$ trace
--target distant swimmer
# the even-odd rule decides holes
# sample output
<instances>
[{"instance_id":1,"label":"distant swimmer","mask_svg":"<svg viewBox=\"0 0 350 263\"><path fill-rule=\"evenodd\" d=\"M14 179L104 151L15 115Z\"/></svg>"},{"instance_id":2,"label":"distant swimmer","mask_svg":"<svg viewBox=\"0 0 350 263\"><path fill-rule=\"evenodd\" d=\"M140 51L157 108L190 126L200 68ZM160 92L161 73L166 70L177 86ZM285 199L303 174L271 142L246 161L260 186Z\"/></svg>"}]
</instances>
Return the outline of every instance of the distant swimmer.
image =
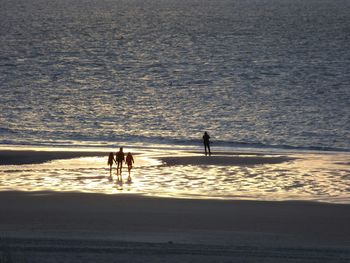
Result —
<instances>
[{"instance_id":1,"label":"distant swimmer","mask_svg":"<svg viewBox=\"0 0 350 263\"><path fill-rule=\"evenodd\" d=\"M129 151L128 155L127 153L126 162L128 166L128 171L129 175L128 177L128 181L131 181L131 178L130 173L132 168L133 162L134 164L134 159L131 153Z\"/></svg>"},{"instance_id":2,"label":"distant swimmer","mask_svg":"<svg viewBox=\"0 0 350 263\"><path fill-rule=\"evenodd\" d=\"M204 132L203 139L203 141L205 149L205 155L207 156L209 152L209 155L211 155L210 146L210 140L209 142L210 137L207 132ZM208 152L207 150L208 148Z\"/></svg>"},{"instance_id":3,"label":"distant swimmer","mask_svg":"<svg viewBox=\"0 0 350 263\"><path fill-rule=\"evenodd\" d=\"M109 155L108 159L108 163L107 163L110 167L110 176L112 176L112 168L113 162L115 162L114 156L112 152L110 152Z\"/></svg>"},{"instance_id":4,"label":"distant swimmer","mask_svg":"<svg viewBox=\"0 0 350 263\"><path fill-rule=\"evenodd\" d=\"M120 179L122 179L121 173L122 171L122 165L125 160L125 156L123 151L123 147L120 147L119 153L118 151L116 154L116 158L115 158L117 165L117 169L118 181L119 179L119 173L120 175Z\"/></svg>"}]
</instances>

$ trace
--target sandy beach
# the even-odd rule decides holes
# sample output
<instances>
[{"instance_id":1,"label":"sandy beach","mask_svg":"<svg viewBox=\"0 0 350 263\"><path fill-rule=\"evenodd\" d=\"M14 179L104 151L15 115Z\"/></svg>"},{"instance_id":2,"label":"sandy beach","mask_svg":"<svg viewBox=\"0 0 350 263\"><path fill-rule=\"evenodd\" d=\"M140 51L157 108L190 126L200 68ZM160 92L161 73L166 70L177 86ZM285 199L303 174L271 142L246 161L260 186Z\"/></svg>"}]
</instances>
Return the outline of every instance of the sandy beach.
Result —
<instances>
[{"instance_id":1,"label":"sandy beach","mask_svg":"<svg viewBox=\"0 0 350 263\"><path fill-rule=\"evenodd\" d=\"M71 193L37 192L0 192L0 218L1 247L4 255L10 254L12 258L29 262L191 262L350 262L350 206L304 202L274 202L191 200L156 198L148 198L130 195L110 195Z\"/></svg>"},{"instance_id":2,"label":"sandy beach","mask_svg":"<svg viewBox=\"0 0 350 263\"><path fill-rule=\"evenodd\" d=\"M37 263L76 262L350 262L350 205L302 201L269 201L223 200L207 198L161 198L156 191L153 197L126 191L122 186L109 181L107 170L87 168L85 163L91 159L95 166L100 166L99 159L105 166L106 152L24 151L1 151L2 169L2 176L24 177L23 182L34 183L46 175L53 180L66 174L79 173L77 179L84 188L97 182L103 186L115 185L119 188L111 194L95 193L83 193L78 191L61 191L52 182L52 190L21 191L17 190L0 190L0 239L1 259L5 262L33 262ZM241 152L218 153L208 158L196 152L185 152L172 156L167 152L157 152L151 159L157 160L158 165L139 161L137 170L133 171L134 181L130 188L137 187L141 189L143 184L151 184L153 181L139 181L143 173L158 174L158 179L172 177L170 170L178 178L180 170L191 178L185 184L198 180L194 173L201 173L207 169L216 176L222 177L221 173L232 167L249 170L247 180L255 173L255 168L260 173L264 167L287 166L299 161L303 157L290 154L272 154ZM82 181L84 176L89 177L88 169L105 175L92 177L94 181ZM38 174L33 181L28 180L33 172ZM162 186L170 191L172 184ZM135 160L142 159L143 153L140 153ZM64 186L74 183L75 178ZM16 178L14 185L20 183ZM194 183L193 188L199 187ZM234 174L229 177L239 176ZM27 174L23 173L27 168ZM98 187L94 191L100 191Z\"/></svg>"},{"instance_id":3,"label":"sandy beach","mask_svg":"<svg viewBox=\"0 0 350 263\"><path fill-rule=\"evenodd\" d=\"M0 165L11 165L34 164L38 164L54 160L63 159L69 159L81 157L98 156L104 156L107 154L104 152L99 152L93 151L95 152L81 151L46 151L24 150L0 150Z\"/></svg>"}]
</instances>

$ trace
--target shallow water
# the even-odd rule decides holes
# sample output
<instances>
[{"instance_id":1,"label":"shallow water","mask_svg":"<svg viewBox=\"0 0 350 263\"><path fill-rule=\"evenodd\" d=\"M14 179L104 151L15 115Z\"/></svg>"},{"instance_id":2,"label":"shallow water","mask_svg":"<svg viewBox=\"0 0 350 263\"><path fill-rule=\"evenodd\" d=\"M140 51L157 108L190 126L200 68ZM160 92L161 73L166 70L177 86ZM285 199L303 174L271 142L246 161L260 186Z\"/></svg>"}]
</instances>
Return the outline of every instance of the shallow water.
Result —
<instances>
[{"instance_id":1,"label":"shallow water","mask_svg":"<svg viewBox=\"0 0 350 263\"><path fill-rule=\"evenodd\" d=\"M160 151L148 153L142 152L135 157L136 163L131 173L132 181L128 183L126 167L124 168L122 182L118 181L114 170L111 178L106 164L106 158L100 157L88 157L65 160L56 160L42 164L13 166L0 166L0 191L8 190L35 191L66 191L114 194L138 194L147 196L185 198L216 199L281 200L297 200L318 201L336 203L350 203L350 156L346 154L335 153L331 154L313 153L296 154L292 153L287 155L294 159L278 164L243 165L179 165L171 166L164 164L161 160L161 156L197 156L190 152ZM247 158L255 155L241 154L240 158Z\"/></svg>"}]
</instances>

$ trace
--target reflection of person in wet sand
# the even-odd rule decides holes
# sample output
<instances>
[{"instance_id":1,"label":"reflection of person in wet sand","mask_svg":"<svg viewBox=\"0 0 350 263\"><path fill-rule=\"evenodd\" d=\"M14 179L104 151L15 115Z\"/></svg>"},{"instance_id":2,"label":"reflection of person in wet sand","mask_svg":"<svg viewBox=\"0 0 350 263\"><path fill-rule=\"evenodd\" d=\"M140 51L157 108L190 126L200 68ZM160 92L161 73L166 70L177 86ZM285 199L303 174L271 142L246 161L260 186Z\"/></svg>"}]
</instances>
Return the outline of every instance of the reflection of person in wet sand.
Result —
<instances>
[{"instance_id":1,"label":"reflection of person in wet sand","mask_svg":"<svg viewBox=\"0 0 350 263\"><path fill-rule=\"evenodd\" d=\"M120 148L119 152L116 153L116 157L117 169L118 181L119 179L119 173L120 175L120 181L122 178L122 174L121 176L122 170L122 165L125 160L125 156L123 151L123 147L120 147Z\"/></svg>"},{"instance_id":2,"label":"reflection of person in wet sand","mask_svg":"<svg viewBox=\"0 0 350 263\"><path fill-rule=\"evenodd\" d=\"M111 152L109 155L108 159L108 163L107 163L110 167L110 176L112 176L112 168L113 162L115 162L113 153Z\"/></svg>"},{"instance_id":3,"label":"reflection of person in wet sand","mask_svg":"<svg viewBox=\"0 0 350 263\"><path fill-rule=\"evenodd\" d=\"M131 181L131 177L130 174L132 167L133 162L134 164L134 159L131 153L130 152L127 154L126 161L126 162L128 166L128 181Z\"/></svg>"},{"instance_id":4,"label":"reflection of person in wet sand","mask_svg":"<svg viewBox=\"0 0 350 263\"><path fill-rule=\"evenodd\" d=\"M207 132L204 132L203 139L203 141L205 149L205 154L206 156L209 152L209 155L211 155L210 146L210 140L209 142L210 137ZM208 153L207 151L208 148Z\"/></svg>"}]
</instances>

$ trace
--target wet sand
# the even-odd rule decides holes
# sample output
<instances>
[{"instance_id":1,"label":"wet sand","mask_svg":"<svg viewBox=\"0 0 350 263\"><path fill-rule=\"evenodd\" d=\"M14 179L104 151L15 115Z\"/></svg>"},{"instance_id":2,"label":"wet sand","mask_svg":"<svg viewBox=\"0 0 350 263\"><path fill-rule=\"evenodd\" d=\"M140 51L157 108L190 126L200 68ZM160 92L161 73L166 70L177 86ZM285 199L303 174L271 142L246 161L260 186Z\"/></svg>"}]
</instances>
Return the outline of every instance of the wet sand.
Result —
<instances>
[{"instance_id":1,"label":"wet sand","mask_svg":"<svg viewBox=\"0 0 350 263\"><path fill-rule=\"evenodd\" d=\"M73 151L35 151L25 150L27 151L19 150L0 150L0 165L11 165L34 164L39 164L50 161L54 160L63 159L68 159L81 157L102 156L108 156L108 153L102 152Z\"/></svg>"},{"instance_id":2,"label":"wet sand","mask_svg":"<svg viewBox=\"0 0 350 263\"><path fill-rule=\"evenodd\" d=\"M114 195L43 192L0 192L0 229L2 250L16 258L24 258L28 262L61 262L62 256L67 258L65 262L105 262L117 257L122 262L160 261L179 262L262 262L282 262L323 262L347 262L350 258L350 206L304 202L274 202L199 200L151 198L129 195Z\"/></svg>"},{"instance_id":3,"label":"wet sand","mask_svg":"<svg viewBox=\"0 0 350 263\"><path fill-rule=\"evenodd\" d=\"M270 164L277 164L296 159L288 156L282 156L278 154L270 155L272 154L252 153L242 153L240 152L236 153L218 152L210 156L205 156L200 152L191 152L193 154L189 156L190 152L188 154L177 156L160 156L156 157L168 165L225 165L223 166L232 165L247 165ZM35 164L39 164L55 160L64 159L69 159L83 157L91 157L104 156L108 157L108 152L88 151L45 151L15 150L0 150L0 165L12 165Z\"/></svg>"},{"instance_id":4,"label":"wet sand","mask_svg":"<svg viewBox=\"0 0 350 263\"><path fill-rule=\"evenodd\" d=\"M275 156L255 155L255 156L251 154L247 155L242 155L238 154L230 156L227 156L219 154L218 155L206 156L188 156L162 157L161 159L165 164L170 165L209 165L232 166L247 166L265 164L277 164L289 161L296 159L291 157L285 156L281 156L277 155Z\"/></svg>"},{"instance_id":5,"label":"wet sand","mask_svg":"<svg viewBox=\"0 0 350 263\"><path fill-rule=\"evenodd\" d=\"M15 262L55 263L60 262L290 262L350 262L350 205L297 201L287 201L281 202L178 199L174 198L152 198L129 194L101 194L62 192L44 192L0 191L0 258L10 258ZM287 162L294 159L287 155L252 153L231 153L206 157L193 152L176 156L160 155L156 158L166 165L221 165L246 166ZM108 156L103 152L54 152L32 151L1 151L0 155L2 164L38 163L59 159L66 159L87 156Z\"/></svg>"}]
</instances>

